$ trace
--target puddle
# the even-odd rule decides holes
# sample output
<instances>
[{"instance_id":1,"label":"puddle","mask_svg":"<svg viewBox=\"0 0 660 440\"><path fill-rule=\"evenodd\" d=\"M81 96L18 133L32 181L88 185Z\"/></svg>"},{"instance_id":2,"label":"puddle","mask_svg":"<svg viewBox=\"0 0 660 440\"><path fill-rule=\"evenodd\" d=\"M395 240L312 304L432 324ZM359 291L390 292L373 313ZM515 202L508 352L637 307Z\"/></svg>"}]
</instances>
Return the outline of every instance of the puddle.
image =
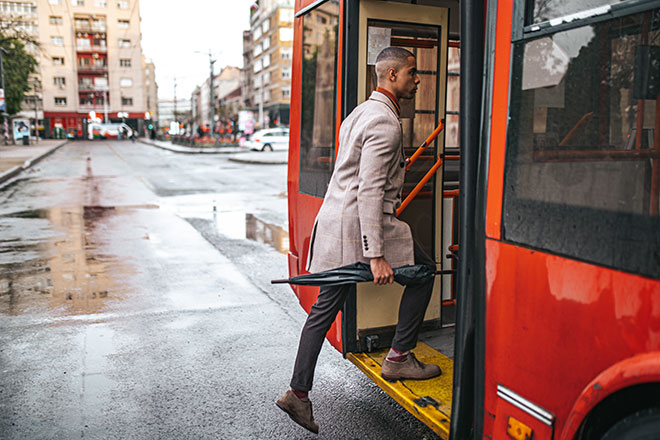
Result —
<instances>
[{"instance_id":1,"label":"puddle","mask_svg":"<svg viewBox=\"0 0 660 440\"><path fill-rule=\"evenodd\" d=\"M246 239L256 241L270 245L278 251L285 254L289 252L289 239L288 232L282 227L260 219L255 214L247 212L249 208L240 200L229 199L225 196L216 194L197 194L189 196L177 196L161 199L160 204L162 209L173 213L183 218L195 218L212 221L218 233L231 239ZM231 210L223 209L229 205L233 206Z\"/></svg>"},{"instance_id":2,"label":"puddle","mask_svg":"<svg viewBox=\"0 0 660 440\"><path fill-rule=\"evenodd\" d=\"M123 292L107 273L110 266L123 266L115 257L100 253L99 244L95 238L94 229L102 223L102 218L117 211L112 207L86 206L24 211L0 216L0 230L3 238L0 242L0 314L16 315L46 307L64 315L88 314L101 312L108 300L117 299Z\"/></svg>"}]
</instances>

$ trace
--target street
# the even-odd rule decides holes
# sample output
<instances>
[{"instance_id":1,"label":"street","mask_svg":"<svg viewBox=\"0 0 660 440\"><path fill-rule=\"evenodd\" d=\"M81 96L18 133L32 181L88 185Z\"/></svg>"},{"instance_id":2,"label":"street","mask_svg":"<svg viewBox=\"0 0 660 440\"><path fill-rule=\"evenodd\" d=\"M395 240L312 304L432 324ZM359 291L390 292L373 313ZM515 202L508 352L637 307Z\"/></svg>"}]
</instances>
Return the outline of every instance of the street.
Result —
<instances>
[{"instance_id":1,"label":"street","mask_svg":"<svg viewBox=\"0 0 660 440\"><path fill-rule=\"evenodd\" d=\"M127 141L77 141L66 145L0 189L0 439L271 439L314 438L341 439L402 439L437 438L427 427L406 412L326 342L319 359L314 390L310 394L320 431L317 437L295 424L273 404L288 387L300 331L306 316L289 285L271 285L269 280L287 277L287 227L286 166L237 163L226 154L185 155Z\"/></svg>"}]
</instances>

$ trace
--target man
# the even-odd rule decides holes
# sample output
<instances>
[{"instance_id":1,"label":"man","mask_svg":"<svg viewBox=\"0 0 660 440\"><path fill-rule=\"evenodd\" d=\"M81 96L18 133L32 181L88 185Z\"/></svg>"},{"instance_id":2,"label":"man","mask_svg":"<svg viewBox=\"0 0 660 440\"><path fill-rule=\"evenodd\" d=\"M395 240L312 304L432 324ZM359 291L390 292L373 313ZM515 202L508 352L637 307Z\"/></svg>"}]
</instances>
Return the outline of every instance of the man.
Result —
<instances>
[{"instance_id":1,"label":"man","mask_svg":"<svg viewBox=\"0 0 660 440\"><path fill-rule=\"evenodd\" d=\"M357 107L342 123L339 135L339 147L336 165L312 232L307 267L310 272L317 272L357 262L369 263L375 284L382 285L393 282L393 267L415 264L427 264L435 268L435 264L413 241L409 226L396 218L395 211L400 203L405 171L405 159L402 146L399 99L414 97L420 80L417 74L415 56L404 48L390 47L381 51L376 60L377 88L367 101ZM351 286L328 286L321 288L317 301L312 308L302 331L290 389L276 404L297 423L317 434L318 426L314 421L308 393L311 389L315 365L326 334L344 302ZM398 322L390 351L383 363L381 375L387 380L410 379L427 379L441 374L439 366L420 363L410 351L417 344L417 338L433 289L433 278L425 283L406 287L400 305Z\"/></svg>"}]
</instances>

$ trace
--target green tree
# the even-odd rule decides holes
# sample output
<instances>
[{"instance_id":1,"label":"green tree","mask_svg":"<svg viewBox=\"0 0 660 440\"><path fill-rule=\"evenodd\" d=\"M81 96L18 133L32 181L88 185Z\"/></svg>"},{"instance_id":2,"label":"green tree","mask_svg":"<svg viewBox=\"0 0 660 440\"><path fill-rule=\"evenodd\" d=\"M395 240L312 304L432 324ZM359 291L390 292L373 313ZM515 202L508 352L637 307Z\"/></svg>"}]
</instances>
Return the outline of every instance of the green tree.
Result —
<instances>
[{"instance_id":1,"label":"green tree","mask_svg":"<svg viewBox=\"0 0 660 440\"><path fill-rule=\"evenodd\" d=\"M25 45L20 39L0 33L0 46L8 52L3 54L3 64L5 83L5 95L6 111L11 115L18 113L21 109L21 105L24 99L24 95L30 88L28 80L29 75L36 71L37 62L34 57L25 51Z\"/></svg>"}]
</instances>

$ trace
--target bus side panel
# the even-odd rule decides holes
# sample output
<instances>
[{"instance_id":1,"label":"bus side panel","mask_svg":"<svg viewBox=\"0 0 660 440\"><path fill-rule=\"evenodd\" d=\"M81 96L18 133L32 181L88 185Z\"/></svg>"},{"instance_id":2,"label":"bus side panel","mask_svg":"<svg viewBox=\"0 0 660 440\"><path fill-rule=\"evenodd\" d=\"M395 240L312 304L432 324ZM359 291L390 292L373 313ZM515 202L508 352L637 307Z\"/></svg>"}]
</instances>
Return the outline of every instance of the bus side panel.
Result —
<instances>
[{"instance_id":1,"label":"bus side panel","mask_svg":"<svg viewBox=\"0 0 660 440\"><path fill-rule=\"evenodd\" d=\"M574 402L593 379L613 365L632 356L660 350L660 339L654 329L660 328L660 281L622 272L488 239L486 243L486 411L496 416L493 426L501 426L497 418L506 417L504 413L497 414L497 385L505 387L553 414L555 418L554 433L561 433ZM494 438L503 433L493 433Z\"/></svg>"}]
</instances>

